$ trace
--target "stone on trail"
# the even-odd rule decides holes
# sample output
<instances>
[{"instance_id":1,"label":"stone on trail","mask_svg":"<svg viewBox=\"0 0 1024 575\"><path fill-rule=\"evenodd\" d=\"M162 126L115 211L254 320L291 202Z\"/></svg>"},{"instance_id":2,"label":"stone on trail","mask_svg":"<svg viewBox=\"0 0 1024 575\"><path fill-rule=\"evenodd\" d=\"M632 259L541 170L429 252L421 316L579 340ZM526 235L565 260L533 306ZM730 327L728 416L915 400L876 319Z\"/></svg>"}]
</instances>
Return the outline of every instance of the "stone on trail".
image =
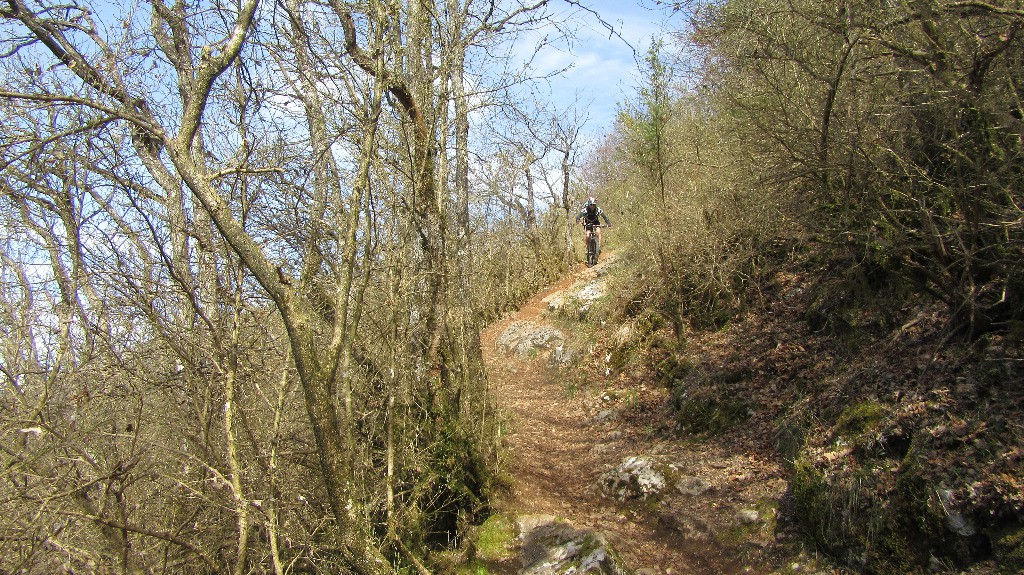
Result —
<instances>
[{"instance_id":1,"label":"stone on trail","mask_svg":"<svg viewBox=\"0 0 1024 575\"><path fill-rule=\"evenodd\" d=\"M599 299L605 295L605 287L604 282L596 281L588 284L578 293L577 298L581 301L587 303L592 302Z\"/></svg>"},{"instance_id":2,"label":"stone on trail","mask_svg":"<svg viewBox=\"0 0 1024 575\"><path fill-rule=\"evenodd\" d=\"M628 571L602 534L584 530L578 530L566 523L547 516L526 516L519 518L521 548L520 555L522 566L520 575L582 575L588 573L607 575L627 575Z\"/></svg>"},{"instance_id":3,"label":"stone on trail","mask_svg":"<svg viewBox=\"0 0 1024 575\"><path fill-rule=\"evenodd\" d=\"M683 537L687 539L702 541L710 540L713 536L713 529L699 518L678 510L674 510L670 508L661 512L658 518L658 522L666 528L679 534Z\"/></svg>"},{"instance_id":4,"label":"stone on trail","mask_svg":"<svg viewBox=\"0 0 1024 575\"><path fill-rule=\"evenodd\" d=\"M683 476L678 481L677 487L680 493L684 495L697 496L702 495L706 492L712 489L712 485L700 477L690 476Z\"/></svg>"},{"instance_id":5,"label":"stone on trail","mask_svg":"<svg viewBox=\"0 0 1024 575\"><path fill-rule=\"evenodd\" d=\"M554 312L560 310L565 304L566 295L565 291L560 291L551 294L542 299L542 302L547 304L548 310Z\"/></svg>"},{"instance_id":6,"label":"stone on trail","mask_svg":"<svg viewBox=\"0 0 1024 575\"><path fill-rule=\"evenodd\" d=\"M512 323L498 339L497 343L500 349L508 353L515 353L521 357L529 357L532 353L557 349L563 346L566 338L562 332L550 326L541 325L528 321L517 321Z\"/></svg>"},{"instance_id":7,"label":"stone on trail","mask_svg":"<svg viewBox=\"0 0 1024 575\"><path fill-rule=\"evenodd\" d=\"M736 519L743 524L753 524L760 521L760 515L758 511L753 509L743 509L736 513Z\"/></svg>"},{"instance_id":8,"label":"stone on trail","mask_svg":"<svg viewBox=\"0 0 1024 575\"><path fill-rule=\"evenodd\" d=\"M551 363L558 367L565 367L574 364L580 354L578 350L565 344L563 344L554 348L551 354Z\"/></svg>"},{"instance_id":9,"label":"stone on trail","mask_svg":"<svg viewBox=\"0 0 1024 575\"><path fill-rule=\"evenodd\" d=\"M601 475L598 480L598 487L604 495L614 498L622 502L635 499L643 499L660 494L666 487L667 482L664 474L658 470L658 465L653 459L641 456L627 458L616 468Z\"/></svg>"},{"instance_id":10,"label":"stone on trail","mask_svg":"<svg viewBox=\"0 0 1024 575\"><path fill-rule=\"evenodd\" d=\"M586 312L593 303L606 295L607 291L607 281L603 279L595 279L590 281L578 282L564 290L552 293L541 300L546 304L549 311L554 312L560 311L571 303L575 306L575 310L571 309L565 311L571 312Z\"/></svg>"}]
</instances>

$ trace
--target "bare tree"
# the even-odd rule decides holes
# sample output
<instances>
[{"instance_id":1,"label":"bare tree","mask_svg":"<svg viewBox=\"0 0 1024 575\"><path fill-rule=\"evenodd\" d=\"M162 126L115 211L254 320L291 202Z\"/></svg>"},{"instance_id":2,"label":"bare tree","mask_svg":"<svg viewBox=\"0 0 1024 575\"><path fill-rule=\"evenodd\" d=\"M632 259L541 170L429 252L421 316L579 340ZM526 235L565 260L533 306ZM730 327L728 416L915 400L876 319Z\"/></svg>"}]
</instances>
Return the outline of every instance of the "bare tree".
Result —
<instances>
[{"instance_id":1,"label":"bare tree","mask_svg":"<svg viewBox=\"0 0 1024 575\"><path fill-rule=\"evenodd\" d=\"M468 52L542 19L546 3L355 3L341 2L193 6L157 0L119 12L15 0L1 7L4 137L2 149L3 200L7 209L3 255L4 376L11 393L3 406L6 473L3 569L48 572L65 564L86 571L148 572L158 568L202 572L286 571L297 566L380 574L405 561L425 570L416 553L433 529L457 530L460 510L482 509L491 414L480 359L477 312L460 305L469 289L471 107L474 96L466 87Z\"/></svg>"}]
</instances>

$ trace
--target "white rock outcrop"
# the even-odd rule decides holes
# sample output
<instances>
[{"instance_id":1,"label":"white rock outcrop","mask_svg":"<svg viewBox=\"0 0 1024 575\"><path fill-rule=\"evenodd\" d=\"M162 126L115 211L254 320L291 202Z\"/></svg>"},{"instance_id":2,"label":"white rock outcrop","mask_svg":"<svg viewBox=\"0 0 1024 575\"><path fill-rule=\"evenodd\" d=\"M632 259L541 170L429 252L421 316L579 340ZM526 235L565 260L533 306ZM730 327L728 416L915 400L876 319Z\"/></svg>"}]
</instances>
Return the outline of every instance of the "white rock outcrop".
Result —
<instances>
[{"instance_id":1,"label":"white rock outcrop","mask_svg":"<svg viewBox=\"0 0 1024 575\"><path fill-rule=\"evenodd\" d=\"M511 324L497 340L498 347L507 353L514 353L524 358L540 352L550 352L564 346L566 338L563 332L551 326L541 325L528 321L516 321Z\"/></svg>"},{"instance_id":2,"label":"white rock outcrop","mask_svg":"<svg viewBox=\"0 0 1024 575\"><path fill-rule=\"evenodd\" d=\"M527 516L519 519L520 537L521 545L520 556L522 567L518 572L522 575L582 575L590 573L605 575L627 575L627 571L614 551L602 535L588 531L575 529L571 525L547 516Z\"/></svg>"},{"instance_id":3,"label":"white rock outcrop","mask_svg":"<svg viewBox=\"0 0 1024 575\"><path fill-rule=\"evenodd\" d=\"M648 457L636 456L626 458L619 466L601 475L598 479L598 487L604 495L624 502L628 500L643 499L660 494L667 487L667 481L665 476L659 469L656 461Z\"/></svg>"}]
</instances>

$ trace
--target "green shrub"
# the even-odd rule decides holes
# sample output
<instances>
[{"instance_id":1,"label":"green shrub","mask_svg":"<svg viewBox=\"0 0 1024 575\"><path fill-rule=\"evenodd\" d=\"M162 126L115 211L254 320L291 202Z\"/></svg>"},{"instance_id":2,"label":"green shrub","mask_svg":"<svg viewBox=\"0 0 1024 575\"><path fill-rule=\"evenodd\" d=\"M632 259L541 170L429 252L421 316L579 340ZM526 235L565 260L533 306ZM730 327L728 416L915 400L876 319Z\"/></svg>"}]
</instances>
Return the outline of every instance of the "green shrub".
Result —
<instances>
[{"instance_id":1,"label":"green shrub","mask_svg":"<svg viewBox=\"0 0 1024 575\"><path fill-rule=\"evenodd\" d=\"M660 384L668 388L674 388L684 380L693 370L693 365L689 358L678 354L672 353L660 361L655 366L655 377Z\"/></svg>"}]
</instances>

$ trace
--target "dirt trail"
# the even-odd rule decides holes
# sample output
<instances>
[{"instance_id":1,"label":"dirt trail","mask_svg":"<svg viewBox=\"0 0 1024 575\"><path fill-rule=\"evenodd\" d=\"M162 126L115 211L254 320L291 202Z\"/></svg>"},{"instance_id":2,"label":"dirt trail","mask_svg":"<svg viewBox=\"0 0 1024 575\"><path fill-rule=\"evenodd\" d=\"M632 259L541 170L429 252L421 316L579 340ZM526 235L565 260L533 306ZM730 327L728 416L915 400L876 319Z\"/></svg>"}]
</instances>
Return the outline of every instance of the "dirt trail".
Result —
<instances>
[{"instance_id":1,"label":"dirt trail","mask_svg":"<svg viewBox=\"0 0 1024 575\"><path fill-rule=\"evenodd\" d=\"M576 527L604 533L631 569L644 575L704 573L771 573L766 550L773 545L774 508L761 512L757 522L737 521L736 513L754 511L765 500L777 500L784 486L776 467L755 457L733 453L735 447L671 440L653 431L653 419L666 418L667 392L634 382L628 405L605 391L624 384L599 370L605 352L598 348L577 363L591 375L591 384L576 390L572 386L577 377L549 364L542 355L523 357L502 352L496 343L511 323L525 319L541 325L558 323L546 317L546 299L582 280L595 278L595 269L579 268L563 280L541 291L518 312L489 327L483 334L484 353L491 384L500 408L511 422L507 444L511 459L508 471L514 485L499 506L513 515L550 515L567 520ZM595 486L600 473L635 455L652 455L677 467L682 475L702 487L694 493L683 493L673 485L668 495L656 502L619 502L602 496ZM607 421L595 416L612 412Z\"/></svg>"}]
</instances>

